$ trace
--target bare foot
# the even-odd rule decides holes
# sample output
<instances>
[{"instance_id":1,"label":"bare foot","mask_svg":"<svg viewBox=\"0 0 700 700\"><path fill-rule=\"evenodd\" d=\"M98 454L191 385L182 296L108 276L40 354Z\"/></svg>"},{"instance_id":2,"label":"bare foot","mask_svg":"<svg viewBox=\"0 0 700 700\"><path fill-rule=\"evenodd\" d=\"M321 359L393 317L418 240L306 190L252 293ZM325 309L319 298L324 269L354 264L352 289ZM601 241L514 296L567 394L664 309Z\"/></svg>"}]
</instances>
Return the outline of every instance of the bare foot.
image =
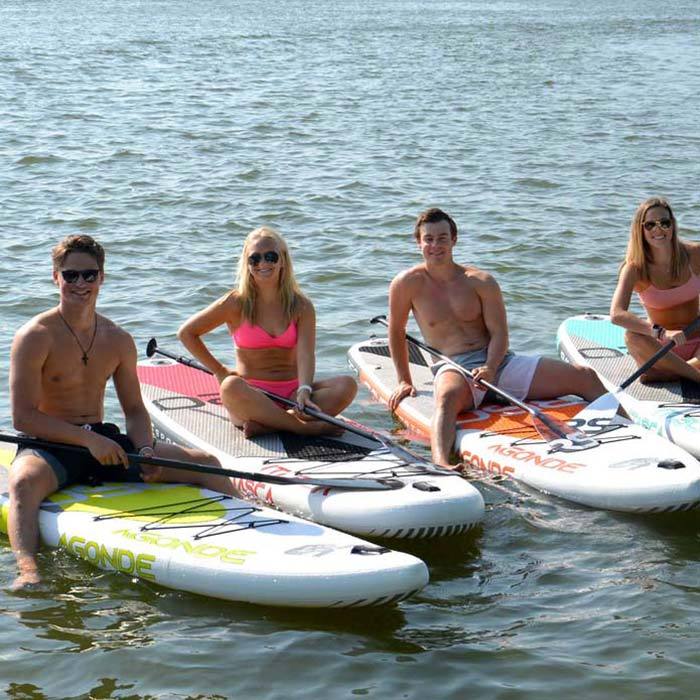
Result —
<instances>
[{"instance_id":1,"label":"bare foot","mask_svg":"<svg viewBox=\"0 0 700 700\"><path fill-rule=\"evenodd\" d=\"M460 462L455 464L437 465L441 467L440 468L452 471L460 475L465 476L471 465L464 463Z\"/></svg>"},{"instance_id":2,"label":"bare foot","mask_svg":"<svg viewBox=\"0 0 700 700\"><path fill-rule=\"evenodd\" d=\"M144 482L151 483L159 481L162 477L163 467L145 464L142 463L140 469L141 467L141 476Z\"/></svg>"},{"instance_id":3,"label":"bare foot","mask_svg":"<svg viewBox=\"0 0 700 700\"><path fill-rule=\"evenodd\" d=\"M311 420L307 421L299 421L300 425L299 434L319 436L323 435L336 436L341 435L344 431L341 427L319 420Z\"/></svg>"},{"instance_id":4,"label":"bare foot","mask_svg":"<svg viewBox=\"0 0 700 700\"><path fill-rule=\"evenodd\" d=\"M243 423L242 429L245 437L248 438L267 433L274 431L269 427L255 421L250 420Z\"/></svg>"},{"instance_id":5,"label":"bare foot","mask_svg":"<svg viewBox=\"0 0 700 700\"><path fill-rule=\"evenodd\" d=\"M639 381L643 384L647 384L659 382L663 381L666 379L664 375L661 375L653 370L648 370L639 377Z\"/></svg>"},{"instance_id":6,"label":"bare foot","mask_svg":"<svg viewBox=\"0 0 700 700\"><path fill-rule=\"evenodd\" d=\"M11 590L16 591L21 590L29 586L35 585L41 582L41 579L38 570L35 566L22 567L20 564L20 572L14 581L11 587Z\"/></svg>"}]
</instances>

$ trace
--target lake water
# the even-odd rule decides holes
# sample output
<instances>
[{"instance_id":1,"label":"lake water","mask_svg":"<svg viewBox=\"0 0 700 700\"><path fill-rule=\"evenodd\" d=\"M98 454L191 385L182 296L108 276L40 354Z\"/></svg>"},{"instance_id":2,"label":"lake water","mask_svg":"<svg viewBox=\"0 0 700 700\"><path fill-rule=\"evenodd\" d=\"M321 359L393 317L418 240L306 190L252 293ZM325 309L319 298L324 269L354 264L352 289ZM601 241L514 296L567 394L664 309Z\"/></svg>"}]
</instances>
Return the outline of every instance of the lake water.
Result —
<instances>
[{"instance_id":1,"label":"lake water","mask_svg":"<svg viewBox=\"0 0 700 700\"><path fill-rule=\"evenodd\" d=\"M277 226L290 243L299 280L317 306L319 375L346 370L346 348L374 330L366 321L386 309L387 284L398 271L418 261L411 225L420 209L437 204L452 213L461 229L457 257L494 272L504 289L514 349L553 355L556 326L571 313L607 310L633 210L647 195L664 194L673 202L684 235L697 238L700 57L700 9L695 2L529 0L518 2L440 1L315 2L135 0L3 0L0 10L0 387L7 398L8 351L13 333L23 321L57 302L50 276L50 247L68 233L88 232L106 245L108 258L100 309L132 332L141 350L151 335L172 346L179 323L230 287L242 238L258 224ZM0 542L0 693L9 698L279 698L302 697L438 698L562 696L635 698L697 695L700 608L699 516L630 517L580 508L507 484L481 483L488 507L483 530L464 540L397 544L427 560L432 581L422 593L392 609L333 614L235 605L184 595L94 569L63 554L42 553L45 588L22 594L9 592L15 566L6 538ZM347 415L382 429L397 427L363 390ZM223 358L231 349L225 332L216 332L211 341ZM1 425L11 425L6 397L0 404ZM110 394L110 416L119 417Z\"/></svg>"}]
</instances>

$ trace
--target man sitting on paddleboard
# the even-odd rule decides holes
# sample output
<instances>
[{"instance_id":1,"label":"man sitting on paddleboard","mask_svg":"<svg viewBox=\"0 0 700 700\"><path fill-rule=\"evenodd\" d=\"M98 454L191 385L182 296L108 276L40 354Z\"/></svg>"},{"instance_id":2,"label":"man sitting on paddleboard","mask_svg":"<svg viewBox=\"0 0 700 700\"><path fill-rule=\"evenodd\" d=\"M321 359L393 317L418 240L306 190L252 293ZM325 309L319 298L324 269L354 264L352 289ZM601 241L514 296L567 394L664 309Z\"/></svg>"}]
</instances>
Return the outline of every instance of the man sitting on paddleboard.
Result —
<instances>
[{"instance_id":1,"label":"man sitting on paddleboard","mask_svg":"<svg viewBox=\"0 0 700 700\"><path fill-rule=\"evenodd\" d=\"M130 467L126 452L136 452L145 457L154 456L217 464L210 455L167 444L155 444L149 416L143 403L136 371L137 353L133 339L126 331L96 311L97 296L104 279L104 249L88 235L68 236L53 249L53 278L60 295L58 306L36 316L18 330L13 341L10 364L11 409L15 428L33 437L88 448L85 454L58 448L39 449L20 445L10 471L8 534L20 570L13 586L17 588L40 581L36 557L39 543L38 512L41 501L58 489L76 483L98 483L102 481L165 481L195 483L231 495L234 489L227 477L156 467ZM116 425L103 422L105 384L111 376L125 417L127 435L121 434Z\"/></svg>"},{"instance_id":2,"label":"man sitting on paddleboard","mask_svg":"<svg viewBox=\"0 0 700 700\"><path fill-rule=\"evenodd\" d=\"M412 310L426 342L473 373L475 378L494 384L519 399L548 399L573 393L590 401L605 392L593 370L542 357L516 355L509 351L508 331L506 311L499 286L491 275L473 266L463 266L453 261L453 250L457 240L457 227L452 218L440 209L432 208L420 214L415 224L414 235L425 262L399 273L392 281L389 292L389 344L399 384L388 402L393 411L405 397L417 393L411 379L405 330L409 314ZM435 407L431 428L432 459L437 464L448 466L456 432L456 419L459 412L480 406L486 393L485 389L445 362L433 364Z\"/></svg>"}]
</instances>

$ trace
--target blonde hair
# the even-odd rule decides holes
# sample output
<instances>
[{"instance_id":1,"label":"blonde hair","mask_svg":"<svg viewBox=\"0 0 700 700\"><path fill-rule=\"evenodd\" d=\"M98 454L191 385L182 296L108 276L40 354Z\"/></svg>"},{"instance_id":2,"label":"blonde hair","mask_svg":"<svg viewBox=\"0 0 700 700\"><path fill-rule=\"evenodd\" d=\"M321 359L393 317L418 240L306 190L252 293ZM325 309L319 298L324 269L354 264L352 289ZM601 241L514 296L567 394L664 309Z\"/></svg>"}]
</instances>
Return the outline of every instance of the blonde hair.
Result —
<instances>
[{"instance_id":1,"label":"blonde hair","mask_svg":"<svg viewBox=\"0 0 700 700\"><path fill-rule=\"evenodd\" d=\"M652 197L641 203L636 210L632 220L626 256L624 263L637 270L641 280L650 281L649 265L652 261L652 254L644 235L643 225L645 216L649 209L656 207L661 207L666 209L672 222L672 236L671 243L672 247L670 271L673 279L679 278L688 264L689 258L687 251L678 237L676 219L669 203L664 197Z\"/></svg>"},{"instance_id":2,"label":"blonde hair","mask_svg":"<svg viewBox=\"0 0 700 700\"><path fill-rule=\"evenodd\" d=\"M239 261L236 281L238 294L241 305L242 318L252 324L256 322L256 311L257 289L255 281L251 275L248 260L250 247L255 242L261 239L269 239L275 243L277 251L280 256L280 265L278 289L287 322L291 322L300 307L303 297L302 293L295 278L289 250L283 238L278 232L271 228L263 226L256 229L249 233L245 240Z\"/></svg>"}]
</instances>

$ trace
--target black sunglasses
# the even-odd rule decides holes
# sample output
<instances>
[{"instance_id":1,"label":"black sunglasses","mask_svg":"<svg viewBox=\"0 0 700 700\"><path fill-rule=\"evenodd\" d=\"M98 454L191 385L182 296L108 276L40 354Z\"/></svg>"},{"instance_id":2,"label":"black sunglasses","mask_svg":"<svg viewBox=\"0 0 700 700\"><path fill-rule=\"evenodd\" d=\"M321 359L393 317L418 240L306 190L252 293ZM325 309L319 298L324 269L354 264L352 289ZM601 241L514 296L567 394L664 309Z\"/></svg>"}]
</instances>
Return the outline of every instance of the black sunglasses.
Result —
<instances>
[{"instance_id":1,"label":"black sunglasses","mask_svg":"<svg viewBox=\"0 0 700 700\"><path fill-rule=\"evenodd\" d=\"M99 269L72 270L68 269L69 270L61 270L61 276L66 283L72 284L77 282L80 276L87 283L94 283L97 279L100 273Z\"/></svg>"},{"instance_id":2,"label":"black sunglasses","mask_svg":"<svg viewBox=\"0 0 700 700\"><path fill-rule=\"evenodd\" d=\"M643 222L644 229L648 232L652 231L658 224L662 229L669 230L672 226L672 220L669 218L665 218L658 220L650 220Z\"/></svg>"},{"instance_id":3,"label":"black sunglasses","mask_svg":"<svg viewBox=\"0 0 700 700\"><path fill-rule=\"evenodd\" d=\"M263 254L257 252L252 254L248 258L248 264L253 267L255 267L260 264L260 262L264 259L266 263L275 264L279 261L279 254L275 251L268 251Z\"/></svg>"}]
</instances>

